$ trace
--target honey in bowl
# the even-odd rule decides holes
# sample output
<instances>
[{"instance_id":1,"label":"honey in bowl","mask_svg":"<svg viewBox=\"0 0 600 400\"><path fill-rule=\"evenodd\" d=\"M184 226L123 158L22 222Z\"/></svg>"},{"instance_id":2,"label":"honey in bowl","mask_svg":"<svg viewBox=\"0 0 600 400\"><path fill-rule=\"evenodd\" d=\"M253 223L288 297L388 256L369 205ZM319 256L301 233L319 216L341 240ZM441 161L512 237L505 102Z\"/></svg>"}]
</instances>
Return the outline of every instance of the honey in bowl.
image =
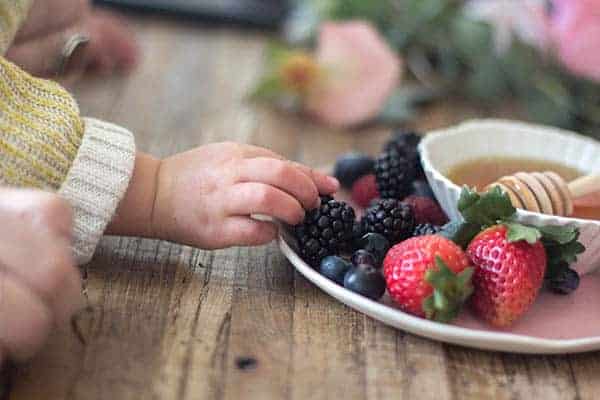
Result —
<instances>
[{"instance_id":1,"label":"honey in bowl","mask_svg":"<svg viewBox=\"0 0 600 400\"><path fill-rule=\"evenodd\" d=\"M510 175L518 172L553 171L559 175L568 182L584 175L584 173L574 168L566 166L562 164L550 161L524 158L494 157L487 157L464 162L453 167L448 171L446 175L451 181L460 186L466 185L480 191L503 176ZM573 217L578 218L600 220L600 207L586 207L576 203Z\"/></svg>"}]
</instances>

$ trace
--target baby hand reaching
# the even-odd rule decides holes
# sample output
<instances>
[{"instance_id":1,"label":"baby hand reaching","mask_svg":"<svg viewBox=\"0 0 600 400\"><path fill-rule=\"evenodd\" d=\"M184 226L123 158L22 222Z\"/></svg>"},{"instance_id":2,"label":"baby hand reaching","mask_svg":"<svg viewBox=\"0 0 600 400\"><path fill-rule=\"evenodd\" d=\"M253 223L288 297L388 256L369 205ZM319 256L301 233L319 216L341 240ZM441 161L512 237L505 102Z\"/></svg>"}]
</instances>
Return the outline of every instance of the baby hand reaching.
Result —
<instances>
[{"instance_id":1,"label":"baby hand reaching","mask_svg":"<svg viewBox=\"0 0 600 400\"><path fill-rule=\"evenodd\" d=\"M303 165L287 160L267 149L234 143L219 143L205 146L159 161L143 154L138 154L133 178L125 198L121 203L116 217L109 228L109 233L154 237L208 249L214 249L237 245L258 245L267 243L276 238L277 230L273 222L255 220L254 215L263 215L292 224L298 224L304 217L305 211L319 205L319 194L331 194L338 189L339 183L334 179Z\"/></svg>"}]
</instances>

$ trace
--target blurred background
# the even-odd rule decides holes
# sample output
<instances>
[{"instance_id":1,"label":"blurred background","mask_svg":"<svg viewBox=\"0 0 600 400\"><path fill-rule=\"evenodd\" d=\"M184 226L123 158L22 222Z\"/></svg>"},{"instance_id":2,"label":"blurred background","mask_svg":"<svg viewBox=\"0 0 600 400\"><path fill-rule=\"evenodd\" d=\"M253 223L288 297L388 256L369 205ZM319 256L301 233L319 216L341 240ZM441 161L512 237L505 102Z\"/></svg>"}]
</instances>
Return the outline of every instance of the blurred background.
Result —
<instances>
[{"instance_id":1,"label":"blurred background","mask_svg":"<svg viewBox=\"0 0 600 400\"><path fill-rule=\"evenodd\" d=\"M278 28L283 22L290 7L287 0L96 0L97 4L113 6L131 10L175 16L192 20L196 19L205 22L228 23L272 29Z\"/></svg>"},{"instance_id":2,"label":"blurred background","mask_svg":"<svg viewBox=\"0 0 600 400\"><path fill-rule=\"evenodd\" d=\"M461 99L486 109L492 115L510 104L514 117L575 130L598 137L600 120L600 1L538 0L288 0L99 0L98 3L162 15L169 15L197 21L263 29L272 33L272 41L265 53L265 72L249 93L252 98L336 128L352 128L376 122L391 125L411 123L424 106L439 100Z\"/></svg>"}]
</instances>

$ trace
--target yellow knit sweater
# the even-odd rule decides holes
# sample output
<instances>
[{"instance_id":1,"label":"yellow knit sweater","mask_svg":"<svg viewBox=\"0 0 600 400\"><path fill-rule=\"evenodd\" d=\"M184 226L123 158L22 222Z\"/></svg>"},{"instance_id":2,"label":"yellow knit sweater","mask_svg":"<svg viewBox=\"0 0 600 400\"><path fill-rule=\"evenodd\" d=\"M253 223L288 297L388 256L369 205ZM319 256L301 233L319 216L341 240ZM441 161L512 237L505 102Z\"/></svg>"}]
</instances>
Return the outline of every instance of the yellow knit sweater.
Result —
<instances>
[{"instance_id":1,"label":"yellow knit sweater","mask_svg":"<svg viewBox=\"0 0 600 400\"><path fill-rule=\"evenodd\" d=\"M90 259L104 230L126 190L132 172L135 150L131 133L122 128L95 120L81 118L76 101L58 83L33 77L1 56L7 49L27 14L31 0L0 0L0 185L38 188L58 192L70 202L74 211L74 253L81 263Z\"/></svg>"}]
</instances>

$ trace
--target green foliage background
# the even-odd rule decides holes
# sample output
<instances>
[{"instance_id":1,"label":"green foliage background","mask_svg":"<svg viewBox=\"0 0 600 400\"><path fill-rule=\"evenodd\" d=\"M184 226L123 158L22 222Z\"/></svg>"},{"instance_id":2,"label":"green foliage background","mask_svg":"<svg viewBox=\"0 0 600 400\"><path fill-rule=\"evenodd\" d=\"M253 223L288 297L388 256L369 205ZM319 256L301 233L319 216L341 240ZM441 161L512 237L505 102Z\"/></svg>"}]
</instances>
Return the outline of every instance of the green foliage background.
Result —
<instances>
[{"instance_id":1,"label":"green foliage background","mask_svg":"<svg viewBox=\"0 0 600 400\"><path fill-rule=\"evenodd\" d=\"M286 30L286 37L292 44L310 45L322 20L364 19L372 22L408 62L414 75L427 89L427 96L461 96L491 106L516 100L532 121L572 129L600 139L600 85L596 83L570 75L553 60L551 55L541 54L535 49L515 40L507 52L499 56L495 51L490 25L467 18L463 15L464 2L460 0L299 0ZM423 92L411 90L398 93L384 113L387 119L406 116L406 111L423 99Z\"/></svg>"}]
</instances>

